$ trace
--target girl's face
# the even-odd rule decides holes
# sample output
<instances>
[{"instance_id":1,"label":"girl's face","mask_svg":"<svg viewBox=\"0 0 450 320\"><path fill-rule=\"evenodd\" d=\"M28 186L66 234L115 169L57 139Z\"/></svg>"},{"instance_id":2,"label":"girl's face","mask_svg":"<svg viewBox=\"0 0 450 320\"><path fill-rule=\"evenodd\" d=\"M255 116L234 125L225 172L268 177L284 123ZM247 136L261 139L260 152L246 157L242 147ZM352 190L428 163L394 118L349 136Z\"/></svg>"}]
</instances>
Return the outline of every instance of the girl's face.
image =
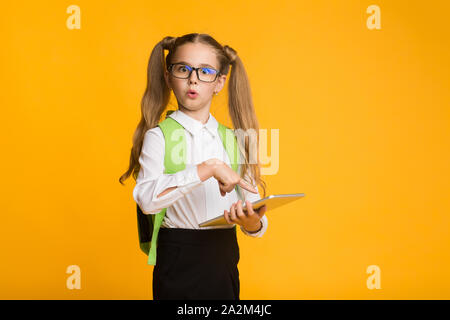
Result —
<instances>
[{"instance_id":1,"label":"girl's face","mask_svg":"<svg viewBox=\"0 0 450 320\"><path fill-rule=\"evenodd\" d=\"M189 78L185 79L176 78L166 70L164 74L167 86L173 90L179 105L189 110L193 111L205 108L209 109L213 95L222 89L226 80L226 75L219 75L214 82L204 82L199 80L195 71L192 72ZM199 43L187 43L177 48L172 63L183 63L192 67L201 67L206 64L216 70L219 70L219 64L213 49L209 46ZM189 90L194 90L198 93L195 98L188 95Z\"/></svg>"}]
</instances>

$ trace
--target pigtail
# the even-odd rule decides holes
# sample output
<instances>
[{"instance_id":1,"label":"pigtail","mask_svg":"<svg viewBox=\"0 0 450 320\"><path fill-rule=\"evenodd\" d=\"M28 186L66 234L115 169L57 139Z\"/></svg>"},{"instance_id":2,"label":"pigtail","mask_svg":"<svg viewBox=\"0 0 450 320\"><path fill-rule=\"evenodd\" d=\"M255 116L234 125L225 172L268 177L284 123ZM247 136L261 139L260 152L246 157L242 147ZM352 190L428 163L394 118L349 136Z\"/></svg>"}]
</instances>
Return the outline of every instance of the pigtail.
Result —
<instances>
[{"instance_id":1,"label":"pigtail","mask_svg":"<svg viewBox=\"0 0 450 320\"><path fill-rule=\"evenodd\" d=\"M242 167L241 177L245 180L249 172L254 181L247 181L255 185L259 184L263 190L264 198L266 195L266 184L261 178L260 170L259 149L259 125L254 107L249 80L242 61L235 50L225 44L223 50L231 65L231 69L228 86L228 98L229 112L235 131L238 142L238 145L244 160Z\"/></svg>"},{"instance_id":2,"label":"pigtail","mask_svg":"<svg viewBox=\"0 0 450 320\"><path fill-rule=\"evenodd\" d=\"M148 62L147 75L147 85L141 103L141 118L132 138L133 144L131 151L128 170L119 178L119 182L123 185L123 181L127 179L132 174L134 179L136 180L140 169L139 158L145 134L148 130L157 126L163 113L167 106L170 98L170 89L168 88L164 78L165 63L164 49L171 50L177 38L171 37L166 37L153 48Z\"/></svg>"}]
</instances>

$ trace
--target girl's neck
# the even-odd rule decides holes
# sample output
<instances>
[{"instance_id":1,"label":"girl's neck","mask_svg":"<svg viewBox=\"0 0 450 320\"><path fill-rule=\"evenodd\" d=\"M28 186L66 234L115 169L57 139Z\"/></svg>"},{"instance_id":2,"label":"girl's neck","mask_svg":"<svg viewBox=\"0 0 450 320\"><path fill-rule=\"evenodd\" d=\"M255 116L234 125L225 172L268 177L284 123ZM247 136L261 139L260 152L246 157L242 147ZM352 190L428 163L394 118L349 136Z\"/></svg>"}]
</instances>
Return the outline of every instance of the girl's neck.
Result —
<instances>
[{"instance_id":1,"label":"girl's neck","mask_svg":"<svg viewBox=\"0 0 450 320\"><path fill-rule=\"evenodd\" d=\"M205 124L208 122L209 118L210 111L208 107L203 108L198 110L190 110L181 105L179 105L178 108L180 111L195 119L199 121L203 124Z\"/></svg>"}]
</instances>

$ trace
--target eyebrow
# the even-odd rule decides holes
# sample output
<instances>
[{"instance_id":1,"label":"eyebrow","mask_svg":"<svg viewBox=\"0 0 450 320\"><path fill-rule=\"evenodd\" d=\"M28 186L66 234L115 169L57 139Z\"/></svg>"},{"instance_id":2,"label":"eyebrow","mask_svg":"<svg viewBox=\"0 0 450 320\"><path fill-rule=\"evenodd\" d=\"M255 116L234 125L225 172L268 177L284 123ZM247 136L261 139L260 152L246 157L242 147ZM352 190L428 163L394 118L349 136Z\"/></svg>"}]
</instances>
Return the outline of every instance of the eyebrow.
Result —
<instances>
[{"instance_id":1,"label":"eyebrow","mask_svg":"<svg viewBox=\"0 0 450 320\"><path fill-rule=\"evenodd\" d=\"M201 64L198 66L205 67L209 67L215 69L216 69L216 68L208 64ZM179 63L186 64L190 66L193 66L189 63L184 61L180 61L176 63Z\"/></svg>"}]
</instances>

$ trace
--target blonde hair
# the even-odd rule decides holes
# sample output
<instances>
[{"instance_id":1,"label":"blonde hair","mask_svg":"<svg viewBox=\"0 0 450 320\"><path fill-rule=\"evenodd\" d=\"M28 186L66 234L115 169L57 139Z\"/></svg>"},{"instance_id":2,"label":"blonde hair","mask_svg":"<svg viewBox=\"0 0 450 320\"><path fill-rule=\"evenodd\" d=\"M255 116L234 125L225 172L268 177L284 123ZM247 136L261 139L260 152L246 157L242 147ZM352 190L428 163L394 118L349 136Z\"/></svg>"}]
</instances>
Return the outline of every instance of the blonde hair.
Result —
<instances>
[{"instance_id":1,"label":"blonde hair","mask_svg":"<svg viewBox=\"0 0 450 320\"><path fill-rule=\"evenodd\" d=\"M157 126L169 102L170 92L164 78L164 69L172 63L172 58L178 47L187 43L200 43L210 46L217 56L221 74L227 75L231 64L231 72L228 85L228 104L229 112L234 128L238 132L246 132L250 129L255 130L256 139L249 139L246 135L244 140L241 135L237 134L238 145L243 156L243 160L240 175L245 180L255 185L259 185L263 191L263 197L266 197L266 183L261 179L259 153L259 126L252 100L250 85L244 66L236 51L227 45L223 46L209 35L201 33L192 33L177 37L165 37L154 47L149 58L147 76L147 86L141 102L141 119L134 133L128 170L118 179L121 184L132 174L136 181L140 169L139 158L146 131ZM256 162L249 163L249 150L256 150ZM246 180L246 176L249 171L254 181ZM164 50L168 50L167 56L164 55Z\"/></svg>"}]
</instances>

